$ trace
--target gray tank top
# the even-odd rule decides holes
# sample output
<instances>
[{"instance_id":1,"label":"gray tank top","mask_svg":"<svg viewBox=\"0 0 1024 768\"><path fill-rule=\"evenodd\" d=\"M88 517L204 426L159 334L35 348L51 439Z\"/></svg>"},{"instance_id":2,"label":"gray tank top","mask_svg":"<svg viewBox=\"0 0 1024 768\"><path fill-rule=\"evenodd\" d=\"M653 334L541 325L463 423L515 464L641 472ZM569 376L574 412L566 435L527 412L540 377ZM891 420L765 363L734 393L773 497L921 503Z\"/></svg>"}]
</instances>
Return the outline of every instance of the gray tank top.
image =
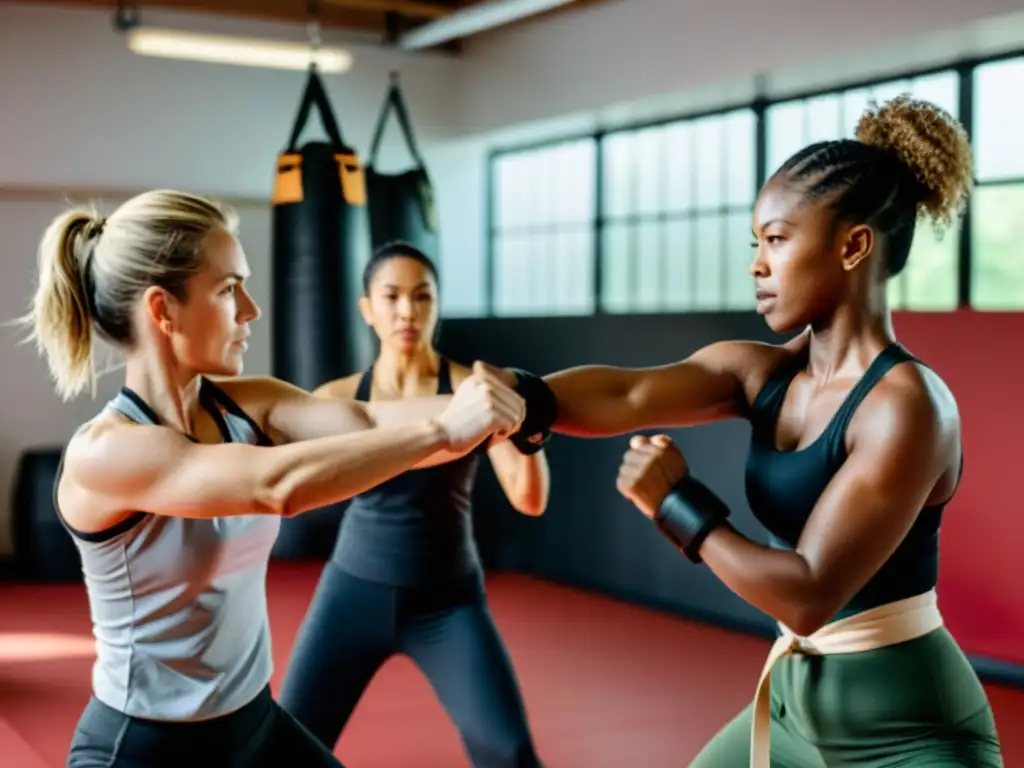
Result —
<instances>
[{"instance_id":1,"label":"gray tank top","mask_svg":"<svg viewBox=\"0 0 1024 768\"><path fill-rule=\"evenodd\" d=\"M140 512L109 530L95 534L76 531L66 524L80 553L97 648L92 678L94 697L114 709L131 716L155 720L196 721L228 714L247 704L268 685L273 670L265 582L270 553L281 525L278 517L261 515L198 519L161 516ZM269 438L223 391L204 379L200 401L216 420L225 441L271 446ZM157 416L134 392L124 389L105 406L140 424L159 424Z\"/></svg>"}]
</instances>

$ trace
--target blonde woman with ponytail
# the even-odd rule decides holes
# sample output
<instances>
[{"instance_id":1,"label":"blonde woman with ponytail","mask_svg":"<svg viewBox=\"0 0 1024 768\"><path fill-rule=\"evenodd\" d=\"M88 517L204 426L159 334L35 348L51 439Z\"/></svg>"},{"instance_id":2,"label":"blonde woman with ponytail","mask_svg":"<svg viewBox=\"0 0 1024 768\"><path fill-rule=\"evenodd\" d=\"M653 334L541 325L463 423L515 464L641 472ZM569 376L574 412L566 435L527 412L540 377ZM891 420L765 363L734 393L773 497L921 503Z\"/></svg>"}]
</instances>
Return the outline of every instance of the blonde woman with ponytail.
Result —
<instances>
[{"instance_id":1,"label":"blonde woman with ponytail","mask_svg":"<svg viewBox=\"0 0 1024 768\"><path fill-rule=\"evenodd\" d=\"M351 497L409 469L459 458L493 435L514 433L525 415L524 399L481 366L450 396L370 404L324 400L270 377L240 377L250 329L261 313L245 287L250 268L237 238L235 215L210 200L175 191L153 191L131 199L105 219L86 209L60 214L43 236L39 252L39 282L27 320L64 401L94 384L93 341L100 337L124 352L125 386L67 444L55 492L59 513L80 552L97 647L92 694L70 746L68 766L170 767L211 766L339 766L337 760L272 700L269 688L272 666L265 589L266 568L282 516L298 514Z\"/></svg>"}]
</instances>

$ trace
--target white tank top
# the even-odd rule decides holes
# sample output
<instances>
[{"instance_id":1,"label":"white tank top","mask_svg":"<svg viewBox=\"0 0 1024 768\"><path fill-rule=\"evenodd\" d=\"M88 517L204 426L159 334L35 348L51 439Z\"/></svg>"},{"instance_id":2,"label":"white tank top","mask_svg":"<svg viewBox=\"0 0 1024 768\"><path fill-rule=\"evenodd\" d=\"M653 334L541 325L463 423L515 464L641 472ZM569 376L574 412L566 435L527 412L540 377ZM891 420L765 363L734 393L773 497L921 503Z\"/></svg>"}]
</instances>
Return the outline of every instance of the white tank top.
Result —
<instances>
[{"instance_id":1,"label":"white tank top","mask_svg":"<svg viewBox=\"0 0 1024 768\"><path fill-rule=\"evenodd\" d=\"M260 515L197 519L161 516L140 512L112 529L96 534L77 532L67 526L80 553L97 648L92 677L94 697L113 708L130 716L155 720L196 721L228 714L250 702L269 682L273 669L265 583L270 554L281 524L277 516ZM201 401L216 419L226 442L272 445L264 432L211 382L203 380ZM134 392L124 389L105 406L140 424L159 424L156 414Z\"/></svg>"}]
</instances>

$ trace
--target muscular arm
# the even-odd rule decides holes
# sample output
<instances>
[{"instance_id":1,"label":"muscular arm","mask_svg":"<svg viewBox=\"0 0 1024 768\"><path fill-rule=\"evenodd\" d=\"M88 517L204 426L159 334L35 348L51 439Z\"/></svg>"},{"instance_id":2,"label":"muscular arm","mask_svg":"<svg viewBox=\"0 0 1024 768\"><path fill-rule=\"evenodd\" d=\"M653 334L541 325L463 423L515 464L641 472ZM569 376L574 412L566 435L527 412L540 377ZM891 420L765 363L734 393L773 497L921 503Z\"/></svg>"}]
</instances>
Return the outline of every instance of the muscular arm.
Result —
<instances>
[{"instance_id":1,"label":"muscular arm","mask_svg":"<svg viewBox=\"0 0 1024 768\"><path fill-rule=\"evenodd\" d=\"M707 346L681 362L658 367L630 369L599 365L579 366L544 377L558 399L558 416L552 431L582 437L604 437L657 427L666 428L692 425L741 415L745 402L745 382L751 371L774 347L749 342L721 342Z\"/></svg>"},{"instance_id":2,"label":"muscular arm","mask_svg":"<svg viewBox=\"0 0 1024 768\"><path fill-rule=\"evenodd\" d=\"M312 393L275 378L266 377L220 383L245 407L263 414L262 423L275 442L288 444L306 440L350 434L376 428L396 428L424 422L440 416L451 400L451 396L439 396L394 403L370 404L358 402L343 394L345 380L324 385ZM436 452L417 462L415 467L428 466L453 460L466 453L439 448Z\"/></svg>"},{"instance_id":3,"label":"muscular arm","mask_svg":"<svg viewBox=\"0 0 1024 768\"><path fill-rule=\"evenodd\" d=\"M431 421L269 447L230 443L214 445L197 444L165 427L128 425L107 420L93 425L77 435L69 445L58 497L70 524L83 530L102 530L138 510L160 515L200 518L252 514L294 515L348 498L398 474L445 445L445 435L440 427Z\"/></svg>"},{"instance_id":4,"label":"muscular arm","mask_svg":"<svg viewBox=\"0 0 1024 768\"><path fill-rule=\"evenodd\" d=\"M959 433L954 409L939 409L929 398L907 393L886 394L866 415L855 436L848 459L822 495L794 551L775 550L752 542L726 524L712 531L699 551L705 563L735 593L799 634L810 635L822 626L865 585L889 558L906 535L948 465L951 446Z\"/></svg>"}]
</instances>

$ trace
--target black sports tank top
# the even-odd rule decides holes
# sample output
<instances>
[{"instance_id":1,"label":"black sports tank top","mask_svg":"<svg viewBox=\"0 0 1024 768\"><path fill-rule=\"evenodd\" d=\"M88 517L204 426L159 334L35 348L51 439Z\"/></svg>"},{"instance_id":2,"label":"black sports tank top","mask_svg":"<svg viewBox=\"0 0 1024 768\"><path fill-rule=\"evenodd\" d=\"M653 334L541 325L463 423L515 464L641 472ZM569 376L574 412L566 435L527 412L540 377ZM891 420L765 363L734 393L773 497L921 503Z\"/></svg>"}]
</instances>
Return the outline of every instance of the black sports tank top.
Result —
<instances>
[{"instance_id":1,"label":"black sports tank top","mask_svg":"<svg viewBox=\"0 0 1024 768\"><path fill-rule=\"evenodd\" d=\"M407 471L354 498L346 510L332 559L339 566L358 577L399 586L421 586L460 578L481 569L473 533L471 511L471 495L479 458L479 450L460 459L433 467ZM438 379L438 394L452 394L449 360L441 358ZM361 376L355 399L366 402L370 400L373 373L373 365Z\"/></svg>"},{"instance_id":2,"label":"black sports tank top","mask_svg":"<svg viewBox=\"0 0 1024 768\"><path fill-rule=\"evenodd\" d=\"M774 544L794 548L817 502L831 480L846 460L845 433L854 412L869 392L894 365L918 360L899 344L893 342L877 356L847 396L821 435L809 445L799 450L782 451L775 448L776 426L789 385L804 365L803 358L786 362L775 371L755 398L750 415L753 430L745 474L746 496L754 515L772 534ZM837 615L837 619L880 605L926 592L936 585L938 574L938 535L944 503L922 509L908 534L885 564Z\"/></svg>"}]
</instances>

